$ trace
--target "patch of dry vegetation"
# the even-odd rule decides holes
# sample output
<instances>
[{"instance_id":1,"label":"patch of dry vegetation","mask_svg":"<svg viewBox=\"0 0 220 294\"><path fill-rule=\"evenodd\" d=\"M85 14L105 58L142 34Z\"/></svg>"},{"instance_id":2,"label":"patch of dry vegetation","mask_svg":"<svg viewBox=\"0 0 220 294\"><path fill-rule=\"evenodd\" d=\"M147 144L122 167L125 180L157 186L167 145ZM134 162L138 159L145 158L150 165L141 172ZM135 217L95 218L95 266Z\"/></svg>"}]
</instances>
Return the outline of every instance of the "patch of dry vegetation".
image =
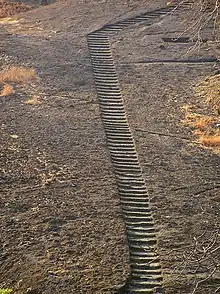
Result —
<instances>
[{"instance_id":1,"label":"patch of dry vegetation","mask_svg":"<svg viewBox=\"0 0 220 294\"><path fill-rule=\"evenodd\" d=\"M37 76L36 71L32 68L26 68L22 66L11 66L10 68L4 69L0 71L0 87L2 87L0 94L0 96L9 96L15 93L14 86L16 84L28 83L29 82L37 78Z\"/></svg>"},{"instance_id":2,"label":"patch of dry vegetation","mask_svg":"<svg viewBox=\"0 0 220 294\"><path fill-rule=\"evenodd\" d=\"M36 73L35 69L31 68L26 68L22 66L12 66L8 68L1 71L0 72L0 84L2 84L6 82L23 83L36 79Z\"/></svg>"},{"instance_id":3,"label":"patch of dry vegetation","mask_svg":"<svg viewBox=\"0 0 220 294\"><path fill-rule=\"evenodd\" d=\"M197 94L204 97L206 101L211 107L213 111L220 115L220 74L212 77L210 77L208 78L199 85L197 89Z\"/></svg>"},{"instance_id":4,"label":"patch of dry vegetation","mask_svg":"<svg viewBox=\"0 0 220 294\"><path fill-rule=\"evenodd\" d=\"M28 105L37 105L41 104L40 98L38 96L34 95L34 96L25 101L24 103Z\"/></svg>"},{"instance_id":5,"label":"patch of dry vegetation","mask_svg":"<svg viewBox=\"0 0 220 294\"><path fill-rule=\"evenodd\" d=\"M187 34L190 38L196 42L190 47L186 54L193 53L199 51L201 46L203 43L203 30L206 26L211 24L213 29L207 41L207 43L215 56L220 61L220 44L219 40L220 36L220 0L191 0L190 3L190 9L188 13L187 13L183 22L184 30L183 34ZM187 1L183 0L171 0L166 4L176 4L180 5Z\"/></svg>"},{"instance_id":6,"label":"patch of dry vegetation","mask_svg":"<svg viewBox=\"0 0 220 294\"><path fill-rule=\"evenodd\" d=\"M5 84L3 87L3 88L0 93L0 96L9 96L13 94L14 94L15 91L14 90L13 86L9 84Z\"/></svg>"},{"instance_id":7,"label":"patch of dry vegetation","mask_svg":"<svg viewBox=\"0 0 220 294\"><path fill-rule=\"evenodd\" d=\"M3 18L11 16L15 14L27 11L31 9L31 7L20 2L11 2L4 0L0 0L0 18Z\"/></svg>"},{"instance_id":8,"label":"patch of dry vegetation","mask_svg":"<svg viewBox=\"0 0 220 294\"><path fill-rule=\"evenodd\" d=\"M220 289L219 284L220 264L218 263L220 246L219 229L215 228L213 229L207 229L202 232L195 234L189 236L189 244L185 246L185 248L172 249L167 255L168 260L174 260L177 265L173 266L170 263L169 267L172 273L172 280L167 274L165 281L165 285L167 289L167 293L173 294L180 293L187 293L192 294L209 293L218 294Z\"/></svg>"},{"instance_id":9,"label":"patch of dry vegetation","mask_svg":"<svg viewBox=\"0 0 220 294\"><path fill-rule=\"evenodd\" d=\"M207 111L211 110L210 115L198 114L198 109L193 112L192 109L185 109L186 112L184 122L183 120L184 125L190 126L193 130L193 133L196 137L198 142L203 146L212 149L215 153L220 153L220 74L206 79L197 86L196 90L196 94L199 98L204 99L207 106L202 112L207 114ZM213 41L207 43L211 46L211 47L214 54L219 61L220 59L219 32L220 33L219 27L220 23L220 6L219 0L194 0L193 3L190 14L188 17L187 22L192 23L186 30L189 34L198 39L195 46L191 49L196 49L196 45L199 48L202 39L200 35L204 27L211 22L213 23L213 31L212 33Z\"/></svg>"},{"instance_id":10,"label":"patch of dry vegetation","mask_svg":"<svg viewBox=\"0 0 220 294\"><path fill-rule=\"evenodd\" d=\"M212 113L211 115L207 115L199 114L190 110L190 108L185 108L186 112L184 122L183 120L184 125L190 126L193 130L193 133L196 137L198 142L203 146L211 149L220 154L220 75L216 75L208 78L197 86L196 91L197 96L204 99L209 108L211 109Z\"/></svg>"},{"instance_id":11,"label":"patch of dry vegetation","mask_svg":"<svg viewBox=\"0 0 220 294\"><path fill-rule=\"evenodd\" d=\"M216 134L212 135L203 135L201 134L199 139L200 143L208 147L215 147L219 149L220 151L220 132L218 132L220 131L216 132Z\"/></svg>"}]
</instances>

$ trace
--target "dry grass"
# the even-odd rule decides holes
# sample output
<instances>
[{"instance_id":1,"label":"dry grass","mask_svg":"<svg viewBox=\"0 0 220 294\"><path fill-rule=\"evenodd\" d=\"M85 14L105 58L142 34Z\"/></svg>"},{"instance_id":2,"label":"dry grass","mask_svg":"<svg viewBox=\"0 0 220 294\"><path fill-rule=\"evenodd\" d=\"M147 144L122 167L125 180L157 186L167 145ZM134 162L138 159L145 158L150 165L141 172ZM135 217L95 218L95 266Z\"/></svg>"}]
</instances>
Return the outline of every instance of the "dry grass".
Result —
<instances>
[{"instance_id":1,"label":"dry grass","mask_svg":"<svg viewBox=\"0 0 220 294\"><path fill-rule=\"evenodd\" d=\"M15 93L14 86L18 87L18 85L26 84L36 79L37 79L37 75L35 69L31 68L26 68L22 66L12 66L2 70L0 72L0 86L2 86L2 89L0 93L0 96L7 96L11 95ZM25 103L26 104L32 105L36 105L40 104L39 97L35 96L31 97L33 98L28 99Z\"/></svg>"},{"instance_id":2,"label":"dry grass","mask_svg":"<svg viewBox=\"0 0 220 294\"><path fill-rule=\"evenodd\" d=\"M203 135L200 136L199 140L201 144L206 146L209 147L215 147L219 149L220 149L220 132L217 132L216 135L211 135L207 136Z\"/></svg>"},{"instance_id":3,"label":"dry grass","mask_svg":"<svg viewBox=\"0 0 220 294\"><path fill-rule=\"evenodd\" d=\"M13 94L14 94L15 91L14 90L13 86L9 84L5 84L3 87L3 88L0 93L0 96L9 96Z\"/></svg>"},{"instance_id":4,"label":"dry grass","mask_svg":"<svg viewBox=\"0 0 220 294\"><path fill-rule=\"evenodd\" d=\"M216 122L215 118L211 116L208 116L195 113L191 112L187 112L186 115L185 121L189 124L194 128L198 129L203 130L207 128L212 126L212 124Z\"/></svg>"},{"instance_id":5,"label":"dry grass","mask_svg":"<svg viewBox=\"0 0 220 294\"><path fill-rule=\"evenodd\" d=\"M197 88L197 95L205 98L206 103L210 105L214 112L216 112L219 116L220 114L220 74L212 77L210 77L208 78L200 84Z\"/></svg>"},{"instance_id":6,"label":"dry grass","mask_svg":"<svg viewBox=\"0 0 220 294\"><path fill-rule=\"evenodd\" d=\"M25 83L35 79L37 77L35 69L31 68L28 69L28 68L16 66L12 66L7 69L0 71L0 84L11 82L18 83Z\"/></svg>"},{"instance_id":7,"label":"dry grass","mask_svg":"<svg viewBox=\"0 0 220 294\"><path fill-rule=\"evenodd\" d=\"M35 96L32 97L26 101L24 103L28 105L37 105L41 104L40 98L39 97L35 95Z\"/></svg>"},{"instance_id":8,"label":"dry grass","mask_svg":"<svg viewBox=\"0 0 220 294\"><path fill-rule=\"evenodd\" d=\"M182 124L189 126L193 129L193 133L196 137L198 142L203 146L212 149L215 153L220 153L220 75L216 75L208 78L197 86L196 91L197 96L204 100L210 110L212 111L212 115L206 115L200 114L193 112L189 106L184 107L185 114L185 118Z\"/></svg>"},{"instance_id":9,"label":"dry grass","mask_svg":"<svg viewBox=\"0 0 220 294\"><path fill-rule=\"evenodd\" d=\"M27 11L31 9L31 7L24 4L25 3L17 2L11 2L4 0L0 0L0 18L4 18L18 13Z\"/></svg>"}]
</instances>

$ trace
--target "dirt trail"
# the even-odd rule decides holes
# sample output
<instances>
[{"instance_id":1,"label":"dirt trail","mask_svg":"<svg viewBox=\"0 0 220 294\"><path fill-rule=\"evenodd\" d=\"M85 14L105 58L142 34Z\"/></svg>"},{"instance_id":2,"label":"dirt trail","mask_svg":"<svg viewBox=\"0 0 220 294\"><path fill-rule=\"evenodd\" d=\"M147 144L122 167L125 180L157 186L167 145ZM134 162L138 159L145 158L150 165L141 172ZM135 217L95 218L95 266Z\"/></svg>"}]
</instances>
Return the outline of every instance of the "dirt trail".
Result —
<instances>
[{"instance_id":1,"label":"dirt trail","mask_svg":"<svg viewBox=\"0 0 220 294\"><path fill-rule=\"evenodd\" d=\"M1 160L4 164L0 205L0 287L11 287L16 294L85 293L115 293L125 281L129 275L128 255L122 216L115 179L107 147L99 110L87 45L86 35L106 23L143 11L147 1L137 1L135 7L128 7L127 1L63 1L22 14L4 22L0 21L1 59L1 66L15 64L33 67L37 70L40 80L27 86L18 88L14 96L1 98ZM218 179L219 157L188 144L191 135L179 126L181 114L180 107L187 103L195 101L189 86L211 72L211 65L191 66L168 65L163 67L134 65L138 60L152 54L159 39L148 36L149 31L153 36L158 33L158 25L148 28L141 24L137 30L132 28L111 41L131 126L134 133L137 147L151 195L155 216L160 232L159 247L167 279L165 283L168 293L189 293L189 289L183 289L185 281L189 276L187 271L180 283L170 269L176 266L176 254L167 255L170 250L170 244L180 244L184 250L190 236L184 233L192 229L192 238L206 229L211 233L217 227L219 215ZM37 106L25 105L23 101L34 95L38 95L42 102ZM149 1L147 9L164 6L165 1ZM203 293L213 293L214 286L206 285ZM175 23L169 23L171 32L176 27L177 19ZM161 89L165 87L169 89L161 96ZM9 137L16 133L17 139ZM174 54L179 50L172 47ZM160 31L161 36L168 32ZM141 39L144 43L139 46ZM174 250L179 246L173 245Z\"/></svg>"}]
</instances>

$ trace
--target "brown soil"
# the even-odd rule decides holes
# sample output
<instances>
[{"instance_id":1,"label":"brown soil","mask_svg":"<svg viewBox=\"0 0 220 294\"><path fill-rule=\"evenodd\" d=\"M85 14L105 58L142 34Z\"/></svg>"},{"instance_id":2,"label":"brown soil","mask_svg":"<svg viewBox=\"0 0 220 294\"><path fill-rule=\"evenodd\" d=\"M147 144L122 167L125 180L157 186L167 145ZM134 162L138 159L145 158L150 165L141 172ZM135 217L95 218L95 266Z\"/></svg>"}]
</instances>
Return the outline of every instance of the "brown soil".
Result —
<instances>
[{"instance_id":1,"label":"brown soil","mask_svg":"<svg viewBox=\"0 0 220 294\"><path fill-rule=\"evenodd\" d=\"M151 8L162 7L165 1L134 1L134 6L128 6L127 1L101 1L64 1L22 14L0 24L1 28L0 39L2 69L9 65L33 67L41 79L30 84L19 86L13 96L1 97L1 150L2 182L0 205L0 288L13 288L15 294L115 293L129 276L128 254L124 228L116 184L101 122L86 39L86 34L106 23L143 11L144 7ZM166 293L190 294L197 284L213 270L213 260L219 263L219 236L217 230L219 226L219 157L191 143L191 134L180 125L183 118L182 106L191 103L200 103L193 94L192 85L212 73L212 64L189 65L181 64L158 64L140 65L139 61L146 58L164 58L181 55L183 46L164 44L160 36L171 36L181 29L177 16L169 19L164 23L158 23L148 27L141 25L128 29L111 39L130 124L133 131L144 174L151 196L156 221L159 229L159 249L165 276ZM218 268L211 277L199 285L196 293L213 294L219 284L220 275ZM196 270L202 247L208 248L207 257ZM24 103L36 96L41 103Z\"/></svg>"},{"instance_id":2,"label":"brown soil","mask_svg":"<svg viewBox=\"0 0 220 294\"><path fill-rule=\"evenodd\" d=\"M186 60L192 58L207 58L212 56L207 44L203 44L198 51L192 50L194 43L167 43L162 40L163 36L175 38L183 32L182 22L187 16L183 12L158 21L150 26L140 25L134 29L130 28L112 39L112 46L123 91L126 108L131 126L135 139L140 160L151 197L156 222L159 229L159 248L164 274L165 292L171 294L187 294L191 293L206 294L218 293L219 289L220 275L219 263L220 259L219 219L220 205L220 190L219 175L220 158L215 154L201 148L198 142L193 142L191 131L181 124L185 114L183 109L187 105L192 105L201 113L208 115L212 114L205 101L196 95L195 89L197 84L213 73L214 63L208 63L148 62L156 60ZM207 38L212 27L204 29L201 33L203 38Z\"/></svg>"}]
</instances>

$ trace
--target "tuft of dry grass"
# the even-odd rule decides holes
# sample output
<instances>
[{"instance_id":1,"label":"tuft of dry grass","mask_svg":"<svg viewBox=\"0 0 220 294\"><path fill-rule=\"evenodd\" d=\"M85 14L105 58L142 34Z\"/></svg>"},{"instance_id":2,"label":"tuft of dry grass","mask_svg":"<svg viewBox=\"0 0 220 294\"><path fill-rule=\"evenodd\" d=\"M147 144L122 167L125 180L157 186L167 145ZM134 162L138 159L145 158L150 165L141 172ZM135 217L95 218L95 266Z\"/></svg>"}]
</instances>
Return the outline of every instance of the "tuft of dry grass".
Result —
<instances>
[{"instance_id":1,"label":"tuft of dry grass","mask_svg":"<svg viewBox=\"0 0 220 294\"><path fill-rule=\"evenodd\" d=\"M15 91L14 90L13 86L9 84L5 84L3 87L3 88L0 93L0 96L9 96L13 94L14 94Z\"/></svg>"},{"instance_id":2,"label":"tuft of dry grass","mask_svg":"<svg viewBox=\"0 0 220 294\"><path fill-rule=\"evenodd\" d=\"M218 134L212 135L201 135L199 139L199 142L203 145L209 147L215 147L219 149L220 149L220 132L216 133Z\"/></svg>"},{"instance_id":3,"label":"tuft of dry grass","mask_svg":"<svg viewBox=\"0 0 220 294\"><path fill-rule=\"evenodd\" d=\"M198 142L203 146L209 148L211 148L214 152L219 153L220 153L220 131L218 126L220 121L220 118L218 118L214 116L208 116L190 112L187 112L183 121L183 125L186 125L192 128L193 128L193 133L197 138Z\"/></svg>"},{"instance_id":4,"label":"tuft of dry grass","mask_svg":"<svg viewBox=\"0 0 220 294\"><path fill-rule=\"evenodd\" d=\"M11 66L5 69L1 70L0 71L0 88L2 85L2 89L0 92L0 96L8 96L14 93L15 93L14 86L14 84L17 88L20 83L21 86L19 87L23 88L23 84L27 84L27 83L37 79L37 75L35 69L31 68L27 68L23 66ZM39 96L35 95L23 103L30 105L37 105L41 103Z\"/></svg>"},{"instance_id":5,"label":"tuft of dry grass","mask_svg":"<svg viewBox=\"0 0 220 294\"><path fill-rule=\"evenodd\" d=\"M0 84L11 82L20 83L25 83L34 79L36 79L37 75L35 69L31 68L27 68L20 66L12 66L7 69L1 70L0 73Z\"/></svg>"},{"instance_id":6,"label":"tuft of dry grass","mask_svg":"<svg viewBox=\"0 0 220 294\"><path fill-rule=\"evenodd\" d=\"M6 0L0 0L0 18L4 18L15 14L27 11L31 9L31 7L20 2L10 2Z\"/></svg>"},{"instance_id":7,"label":"tuft of dry grass","mask_svg":"<svg viewBox=\"0 0 220 294\"><path fill-rule=\"evenodd\" d=\"M191 112L187 112L186 115L185 119L185 123L191 125L191 127L202 130L206 129L212 126L213 124L213 123L217 122L215 118L212 116L203 115Z\"/></svg>"},{"instance_id":8,"label":"tuft of dry grass","mask_svg":"<svg viewBox=\"0 0 220 294\"><path fill-rule=\"evenodd\" d=\"M32 97L26 101L24 103L28 105L37 105L41 104L41 100L40 102L38 95L37 97L36 95Z\"/></svg>"},{"instance_id":9,"label":"tuft of dry grass","mask_svg":"<svg viewBox=\"0 0 220 294\"><path fill-rule=\"evenodd\" d=\"M212 149L215 153L220 153L220 75L216 75L212 77L209 77L199 84L196 89L196 93L198 97L203 98L209 109L213 112L212 115L206 115L200 114L193 112L189 106L183 108L185 112L185 118L183 124L193 128L193 133L197 138L199 143L203 146Z\"/></svg>"},{"instance_id":10,"label":"tuft of dry grass","mask_svg":"<svg viewBox=\"0 0 220 294\"><path fill-rule=\"evenodd\" d=\"M198 85L196 93L197 93L197 95L205 98L206 103L210 105L214 112L215 111L219 116L220 114L220 74L219 74L212 77L209 77L204 81Z\"/></svg>"}]
</instances>

